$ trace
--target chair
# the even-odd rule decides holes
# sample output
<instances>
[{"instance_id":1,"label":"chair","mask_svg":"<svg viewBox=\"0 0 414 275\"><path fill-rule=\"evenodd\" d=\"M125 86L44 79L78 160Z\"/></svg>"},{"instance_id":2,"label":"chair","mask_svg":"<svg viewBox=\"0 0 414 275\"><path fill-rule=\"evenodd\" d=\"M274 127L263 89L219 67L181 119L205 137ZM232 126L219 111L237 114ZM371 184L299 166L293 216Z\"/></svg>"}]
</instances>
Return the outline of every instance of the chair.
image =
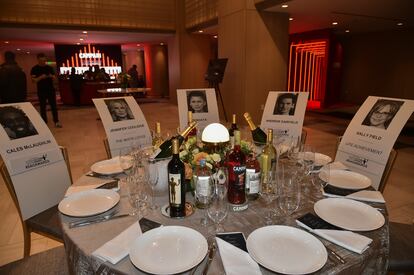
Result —
<instances>
[{"instance_id":1,"label":"chair","mask_svg":"<svg viewBox=\"0 0 414 275\"><path fill-rule=\"evenodd\" d=\"M63 275L70 274L69 271L65 253L65 250L63 246L59 246L59 247L51 249L41 253L36 254L31 256L5 265L0 267L0 274L17 275L26 274L37 275L52 274L56 274Z\"/></svg>"},{"instance_id":2,"label":"chair","mask_svg":"<svg viewBox=\"0 0 414 275\"><path fill-rule=\"evenodd\" d=\"M108 138L104 138L103 141L105 149L107 156L108 159L111 159L112 157L111 151L109 145Z\"/></svg>"},{"instance_id":3,"label":"chair","mask_svg":"<svg viewBox=\"0 0 414 275\"><path fill-rule=\"evenodd\" d=\"M1 158L0 161L0 172L17 209L19 214L23 229L24 241L24 257L30 256L31 242L31 231L63 243L63 235L57 205L50 208L26 220L23 220L17 196L10 175L4 162ZM66 163L72 184L71 170L70 169L68 155L66 148L60 147L61 150Z\"/></svg>"}]
</instances>

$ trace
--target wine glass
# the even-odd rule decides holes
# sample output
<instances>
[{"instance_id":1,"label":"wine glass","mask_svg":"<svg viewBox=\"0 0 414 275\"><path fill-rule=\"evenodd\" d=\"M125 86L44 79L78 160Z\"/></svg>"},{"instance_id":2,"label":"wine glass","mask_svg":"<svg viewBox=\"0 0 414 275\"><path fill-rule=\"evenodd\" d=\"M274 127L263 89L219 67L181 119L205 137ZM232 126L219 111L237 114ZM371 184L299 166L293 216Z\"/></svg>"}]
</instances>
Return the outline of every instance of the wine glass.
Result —
<instances>
[{"instance_id":1,"label":"wine glass","mask_svg":"<svg viewBox=\"0 0 414 275\"><path fill-rule=\"evenodd\" d=\"M134 169L134 165L135 161L131 148L127 147L129 148L124 148L120 149L119 158L119 160L120 166L125 174L128 175L132 173Z\"/></svg>"},{"instance_id":2,"label":"wine glass","mask_svg":"<svg viewBox=\"0 0 414 275\"><path fill-rule=\"evenodd\" d=\"M330 180L331 180L330 175L331 175L331 171L332 169L330 164L327 164L323 166L320 171L319 178L320 178L318 182L320 183L320 187L323 188L324 188L328 185Z\"/></svg>"},{"instance_id":3,"label":"wine glass","mask_svg":"<svg viewBox=\"0 0 414 275\"><path fill-rule=\"evenodd\" d=\"M140 203L140 197L138 185L135 182L131 176L128 176L120 180L124 183L126 187L128 196L128 200L132 208L132 212L129 214L132 216L137 216L139 215Z\"/></svg>"},{"instance_id":4,"label":"wine glass","mask_svg":"<svg viewBox=\"0 0 414 275\"><path fill-rule=\"evenodd\" d=\"M211 200L213 196L214 192L214 182L212 181L212 177L205 176L205 177L201 176L197 177L197 176L194 177L195 183L195 193L194 193L196 201L199 205L200 208L204 210L203 212L204 212L203 216L200 220L200 224L203 226L207 226L208 224L208 218L206 209L210 206Z\"/></svg>"},{"instance_id":5,"label":"wine glass","mask_svg":"<svg viewBox=\"0 0 414 275\"><path fill-rule=\"evenodd\" d=\"M284 180L280 181L279 188L279 206L282 211L285 215L287 220L287 224L290 224L291 215L298 209L300 201L300 186L295 173L290 169L284 169Z\"/></svg>"},{"instance_id":6,"label":"wine glass","mask_svg":"<svg viewBox=\"0 0 414 275\"><path fill-rule=\"evenodd\" d=\"M262 185L261 196L263 199L266 205L266 209L265 222L266 225L270 225L273 223L272 219L273 217L274 209L272 209L271 204L277 197L278 193L277 186L277 181L276 166L274 163L271 168L268 172L264 172L266 173L262 178Z\"/></svg>"},{"instance_id":7,"label":"wine glass","mask_svg":"<svg viewBox=\"0 0 414 275\"><path fill-rule=\"evenodd\" d=\"M158 168L154 160L148 160L148 166L147 170L148 176L148 183L150 184L151 190L151 195L152 199L150 209L153 210L157 209L158 207L156 203L155 202L155 193L154 189L158 182Z\"/></svg>"},{"instance_id":8,"label":"wine glass","mask_svg":"<svg viewBox=\"0 0 414 275\"><path fill-rule=\"evenodd\" d=\"M290 147L288 151L288 159L293 162L296 163L298 160L299 154L301 147L301 141L300 137L292 137L290 141Z\"/></svg>"},{"instance_id":9,"label":"wine glass","mask_svg":"<svg viewBox=\"0 0 414 275\"><path fill-rule=\"evenodd\" d=\"M299 155L299 159L301 170L300 176L300 180L303 184L304 190L305 193L309 193L308 179L311 183L313 180L313 172L315 160L315 155L314 148L311 146L307 144L303 146L303 150L302 151Z\"/></svg>"},{"instance_id":10,"label":"wine glass","mask_svg":"<svg viewBox=\"0 0 414 275\"><path fill-rule=\"evenodd\" d=\"M225 231L224 230L221 224L224 220L226 217L228 213L227 196L227 184L221 184L217 182L215 182L214 187L214 192L212 197L210 206L207 210L208 215L210 219L214 222L215 226L215 233L221 232Z\"/></svg>"}]
</instances>

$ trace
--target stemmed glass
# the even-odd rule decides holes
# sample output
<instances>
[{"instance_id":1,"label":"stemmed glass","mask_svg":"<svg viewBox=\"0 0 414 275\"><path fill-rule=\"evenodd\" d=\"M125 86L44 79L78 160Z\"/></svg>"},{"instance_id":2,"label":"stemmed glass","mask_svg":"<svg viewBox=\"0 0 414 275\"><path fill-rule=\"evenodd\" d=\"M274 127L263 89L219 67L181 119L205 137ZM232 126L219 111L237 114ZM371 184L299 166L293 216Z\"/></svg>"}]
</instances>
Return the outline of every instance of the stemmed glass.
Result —
<instances>
[{"instance_id":1,"label":"stemmed glass","mask_svg":"<svg viewBox=\"0 0 414 275\"><path fill-rule=\"evenodd\" d=\"M123 148L120 150L119 157L120 166L125 174L128 175L132 173L134 168L134 156L133 156L131 148L127 147L129 148Z\"/></svg>"},{"instance_id":2,"label":"stemmed glass","mask_svg":"<svg viewBox=\"0 0 414 275\"><path fill-rule=\"evenodd\" d=\"M138 184L134 181L133 177L129 176L128 176L120 180L123 181L126 186L128 196L128 200L132 208L132 212L129 214L132 216L139 216L140 204L141 200L140 199L140 192Z\"/></svg>"},{"instance_id":3,"label":"stemmed glass","mask_svg":"<svg viewBox=\"0 0 414 275\"><path fill-rule=\"evenodd\" d=\"M150 183L151 191L151 195L152 199L150 209L153 210L157 209L158 207L156 203L155 202L155 193L154 189L158 182L158 168L156 163L152 160L148 160L148 166L147 170L148 176L147 175L148 181L149 185Z\"/></svg>"},{"instance_id":4,"label":"stemmed glass","mask_svg":"<svg viewBox=\"0 0 414 275\"><path fill-rule=\"evenodd\" d=\"M307 179L311 182L313 182L313 172L315 160L315 154L314 149L312 146L308 145L304 145L302 151L299 155L299 160L301 169L300 180L301 181L304 188L304 192L307 193L309 192L309 188L308 184Z\"/></svg>"},{"instance_id":5,"label":"stemmed glass","mask_svg":"<svg viewBox=\"0 0 414 275\"><path fill-rule=\"evenodd\" d=\"M272 209L271 204L277 197L278 195L278 187L277 189L278 175L276 169L276 164L273 164L270 170L264 175L263 180L261 193L261 197L264 199L266 206L265 224L270 225L274 222L272 221L274 210L276 209Z\"/></svg>"},{"instance_id":6,"label":"stemmed glass","mask_svg":"<svg viewBox=\"0 0 414 275\"><path fill-rule=\"evenodd\" d=\"M280 181L279 188L279 194L280 192L279 201L279 206L282 211L285 215L287 219L287 224L290 224L291 215L298 209L300 202L300 185L297 179L296 173L295 173L290 169L284 169L284 180Z\"/></svg>"},{"instance_id":7,"label":"stemmed glass","mask_svg":"<svg viewBox=\"0 0 414 275\"><path fill-rule=\"evenodd\" d=\"M330 164L327 164L321 168L319 176L320 177L319 184L320 182L320 187L324 188L328 185L330 180L331 168Z\"/></svg>"},{"instance_id":8,"label":"stemmed glass","mask_svg":"<svg viewBox=\"0 0 414 275\"><path fill-rule=\"evenodd\" d=\"M301 141L300 137L292 137L291 139L290 148L288 152L288 159L292 162L296 163L298 161L300 150L301 152Z\"/></svg>"},{"instance_id":9,"label":"stemmed glass","mask_svg":"<svg viewBox=\"0 0 414 275\"><path fill-rule=\"evenodd\" d=\"M215 226L215 233L222 232L224 230L221 224L224 220L228 214L227 193L227 170L224 168L219 168L217 178L214 183L214 190L210 206L207 210L207 213L210 219L214 222Z\"/></svg>"}]
</instances>

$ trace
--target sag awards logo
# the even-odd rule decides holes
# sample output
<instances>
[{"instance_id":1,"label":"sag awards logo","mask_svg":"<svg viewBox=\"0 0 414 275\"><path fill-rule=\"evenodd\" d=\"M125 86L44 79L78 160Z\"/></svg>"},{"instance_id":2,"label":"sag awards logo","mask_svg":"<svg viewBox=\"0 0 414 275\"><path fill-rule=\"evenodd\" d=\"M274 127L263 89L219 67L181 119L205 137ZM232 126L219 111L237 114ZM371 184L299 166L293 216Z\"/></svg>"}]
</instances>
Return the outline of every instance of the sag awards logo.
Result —
<instances>
[{"instance_id":1,"label":"sag awards logo","mask_svg":"<svg viewBox=\"0 0 414 275\"><path fill-rule=\"evenodd\" d=\"M351 163L362 167L367 168L368 162L369 161L368 159L355 156L349 156L346 161Z\"/></svg>"},{"instance_id":2,"label":"sag awards logo","mask_svg":"<svg viewBox=\"0 0 414 275\"><path fill-rule=\"evenodd\" d=\"M27 160L25 165L26 169L28 169L49 163L51 161L46 157L48 157L47 154L44 154L40 157L35 157L28 160Z\"/></svg>"}]
</instances>

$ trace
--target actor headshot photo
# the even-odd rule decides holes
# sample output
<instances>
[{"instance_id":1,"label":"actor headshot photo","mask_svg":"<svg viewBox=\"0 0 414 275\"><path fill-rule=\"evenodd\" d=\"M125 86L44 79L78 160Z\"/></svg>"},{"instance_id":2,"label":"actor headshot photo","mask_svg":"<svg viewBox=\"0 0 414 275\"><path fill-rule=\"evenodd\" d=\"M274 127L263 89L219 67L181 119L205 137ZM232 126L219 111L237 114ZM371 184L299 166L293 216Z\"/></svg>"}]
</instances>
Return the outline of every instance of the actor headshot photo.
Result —
<instances>
[{"instance_id":1,"label":"actor headshot photo","mask_svg":"<svg viewBox=\"0 0 414 275\"><path fill-rule=\"evenodd\" d=\"M208 112L208 108L207 101L206 92L202 90L195 90L191 91L187 91L187 95L188 111L192 111L194 113L204 113Z\"/></svg>"},{"instance_id":2,"label":"actor headshot photo","mask_svg":"<svg viewBox=\"0 0 414 275\"><path fill-rule=\"evenodd\" d=\"M295 112L297 98L297 94L293 93L283 93L279 95L277 99L274 108L273 115L288 115L293 116Z\"/></svg>"},{"instance_id":3,"label":"actor headshot photo","mask_svg":"<svg viewBox=\"0 0 414 275\"><path fill-rule=\"evenodd\" d=\"M363 119L362 125L370 126L382 129L387 129L389 125L404 102L402 101L389 100L383 99L379 99L374 105L364 120Z\"/></svg>"},{"instance_id":4,"label":"actor headshot photo","mask_svg":"<svg viewBox=\"0 0 414 275\"><path fill-rule=\"evenodd\" d=\"M106 99L108 100L104 100L111 115L113 122L128 120L134 119L134 117L130 108L125 100L126 99Z\"/></svg>"},{"instance_id":5,"label":"actor headshot photo","mask_svg":"<svg viewBox=\"0 0 414 275\"><path fill-rule=\"evenodd\" d=\"M4 107L0 107L0 124L2 125L8 136L12 140L30 136L37 135L38 133L30 120L24 112L17 106L6 106Z\"/></svg>"}]
</instances>

